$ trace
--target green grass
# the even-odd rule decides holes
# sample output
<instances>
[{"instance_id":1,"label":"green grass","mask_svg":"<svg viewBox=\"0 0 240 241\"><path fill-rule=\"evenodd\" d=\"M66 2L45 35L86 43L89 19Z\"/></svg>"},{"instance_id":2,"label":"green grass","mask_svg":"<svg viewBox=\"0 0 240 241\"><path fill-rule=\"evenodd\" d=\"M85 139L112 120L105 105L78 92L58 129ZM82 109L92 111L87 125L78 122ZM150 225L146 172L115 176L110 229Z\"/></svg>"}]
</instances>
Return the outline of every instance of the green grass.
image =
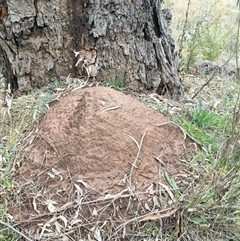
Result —
<instances>
[{"instance_id":1,"label":"green grass","mask_svg":"<svg viewBox=\"0 0 240 241\"><path fill-rule=\"evenodd\" d=\"M239 188L240 164L234 160L234 158L231 145L236 145L236 140L239 140L239 117L240 104L237 99L236 106L228 110L233 113L233 109L237 110L234 115L234 118L230 118L227 111L224 115L221 109L214 111L204 108L199 108L188 113L188 115L182 116L178 120L179 124L199 142L207 152L199 152L194 156L190 162L192 168L199 166L202 171L200 175L195 175L191 188L186 193L184 197L185 203L182 213L186 221L194 231L195 227L199 232L199 241L204 232L212 232L212 237L219 235L221 230L223 236L233 240L239 240L240 232L236 230L240 223L240 190ZM226 140L234 140L229 142Z\"/></svg>"},{"instance_id":2,"label":"green grass","mask_svg":"<svg viewBox=\"0 0 240 241\"><path fill-rule=\"evenodd\" d=\"M149 237L153 236L154 238L159 231L159 223L156 221L150 221L152 222L147 222L144 228L145 234Z\"/></svg>"},{"instance_id":3,"label":"green grass","mask_svg":"<svg viewBox=\"0 0 240 241\"><path fill-rule=\"evenodd\" d=\"M3 241L16 241L21 239L21 236L15 232L10 229L7 228L1 225L0 226L0 240Z\"/></svg>"},{"instance_id":4,"label":"green grass","mask_svg":"<svg viewBox=\"0 0 240 241\"><path fill-rule=\"evenodd\" d=\"M156 103L152 102L148 103L148 106L156 110L161 113L165 113L167 111L167 107L163 105L160 105Z\"/></svg>"},{"instance_id":5,"label":"green grass","mask_svg":"<svg viewBox=\"0 0 240 241\"><path fill-rule=\"evenodd\" d=\"M103 85L107 87L113 88L119 91L124 91L128 88L126 88L125 78L123 74L122 73L118 73L116 77L117 78L110 78L109 81L108 81Z\"/></svg>"},{"instance_id":6,"label":"green grass","mask_svg":"<svg viewBox=\"0 0 240 241\"><path fill-rule=\"evenodd\" d=\"M179 118L178 116L175 120L181 126L210 153L215 154L222 148L222 144L225 139L229 133L230 125L232 120L227 116L221 115L213 111L211 111L205 108L200 107L195 110L186 113Z\"/></svg>"},{"instance_id":7,"label":"green grass","mask_svg":"<svg viewBox=\"0 0 240 241\"><path fill-rule=\"evenodd\" d=\"M226 126L226 121L227 123L226 117L223 117L219 115L218 114L208 110L209 109L201 108L197 109L197 110L190 113L193 125L197 126L198 128L210 130L215 130L223 128L227 127ZM228 124L229 126L229 121Z\"/></svg>"},{"instance_id":8,"label":"green grass","mask_svg":"<svg viewBox=\"0 0 240 241\"><path fill-rule=\"evenodd\" d=\"M13 230L9 228L4 225L0 224L0 240L3 241L14 241L21 240L21 236L16 232ZM12 218L7 211L6 207L8 206L7 203L8 202L6 199L1 202L3 203L0 203L0 221L4 221L3 220L7 223L11 222L11 218ZM1 184L0 188L2 186Z\"/></svg>"}]
</instances>

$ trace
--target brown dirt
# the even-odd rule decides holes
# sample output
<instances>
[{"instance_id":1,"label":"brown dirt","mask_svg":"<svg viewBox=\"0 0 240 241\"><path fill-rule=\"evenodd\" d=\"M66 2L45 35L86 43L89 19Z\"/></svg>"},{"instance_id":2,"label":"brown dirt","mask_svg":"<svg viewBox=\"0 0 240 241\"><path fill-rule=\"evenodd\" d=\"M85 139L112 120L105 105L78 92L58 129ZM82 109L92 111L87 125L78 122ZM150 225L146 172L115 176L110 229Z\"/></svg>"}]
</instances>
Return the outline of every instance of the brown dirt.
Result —
<instances>
[{"instance_id":1,"label":"brown dirt","mask_svg":"<svg viewBox=\"0 0 240 241\"><path fill-rule=\"evenodd\" d=\"M163 172L168 172L170 176L180 176L186 173L180 160L191 148L192 141L176 126L170 123L164 115L148 107L136 99L110 88L96 87L76 90L63 96L52 103L48 112L38 126L38 130L26 138L24 147L21 151L22 164L15 180L18 184L23 200L28 200L21 212L14 212L17 220L23 222L36 216L43 215L48 212L53 213L57 210L63 210L64 205L69 204L72 200L76 201L76 190L81 193L83 189L88 189L88 200L109 194L116 194L128 188L138 193L142 201L150 196L145 194L151 185L161 182L166 184L163 177ZM38 200L35 206L33 200ZM45 200L51 200L52 205ZM158 157L160 162L153 158ZM32 197L27 199L28 195Z\"/></svg>"}]
</instances>

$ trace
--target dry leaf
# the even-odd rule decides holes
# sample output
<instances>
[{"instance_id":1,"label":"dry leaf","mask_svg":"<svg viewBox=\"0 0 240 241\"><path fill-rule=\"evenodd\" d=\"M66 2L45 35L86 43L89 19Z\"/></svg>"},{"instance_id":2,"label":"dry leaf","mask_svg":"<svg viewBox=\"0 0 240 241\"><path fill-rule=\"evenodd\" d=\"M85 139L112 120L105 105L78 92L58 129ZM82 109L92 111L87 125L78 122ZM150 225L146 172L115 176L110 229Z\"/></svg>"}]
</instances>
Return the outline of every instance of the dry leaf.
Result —
<instances>
[{"instance_id":1,"label":"dry leaf","mask_svg":"<svg viewBox=\"0 0 240 241\"><path fill-rule=\"evenodd\" d=\"M56 175L54 176L57 176L61 179L59 180L60 182L64 179L63 178L61 174L62 173L58 171L54 168L52 168L52 172Z\"/></svg>"},{"instance_id":2,"label":"dry leaf","mask_svg":"<svg viewBox=\"0 0 240 241\"><path fill-rule=\"evenodd\" d=\"M126 230L126 226L124 226L123 229L123 236L121 237L125 238L127 233Z\"/></svg>"},{"instance_id":3,"label":"dry leaf","mask_svg":"<svg viewBox=\"0 0 240 241\"><path fill-rule=\"evenodd\" d=\"M87 183L80 179L75 181L81 183L84 187L89 189L90 187Z\"/></svg>"},{"instance_id":4,"label":"dry leaf","mask_svg":"<svg viewBox=\"0 0 240 241\"><path fill-rule=\"evenodd\" d=\"M151 210L148 204L146 203L145 202L144 206L146 210L151 211Z\"/></svg>"},{"instance_id":5,"label":"dry leaf","mask_svg":"<svg viewBox=\"0 0 240 241\"><path fill-rule=\"evenodd\" d=\"M176 209L178 208L174 209L166 213L162 214L150 214L146 216L140 220L138 221L140 222L144 221L155 220L164 218L172 216L178 209Z\"/></svg>"},{"instance_id":6,"label":"dry leaf","mask_svg":"<svg viewBox=\"0 0 240 241\"><path fill-rule=\"evenodd\" d=\"M167 192L170 198L174 201L175 201L174 195L173 194L169 187L169 186L163 184L159 182L158 184L162 186Z\"/></svg>"},{"instance_id":7,"label":"dry leaf","mask_svg":"<svg viewBox=\"0 0 240 241\"><path fill-rule=\"evenodd\" d=\"M51 176L49 177L53 179L55 178L55 175L51 173L48 172L47 175Z\"/></svg>"},{"instance_id":8,"label":"dry leaf","mask_svg":"<svg viewBox=\"0 0 240 241\"><path fill-rule=\"evenodd\" d=\"M67 218L62 215L58 217L60 218L58 219L61 219L63 221L65 229L67 226Z\"/></svg>"},{"instance_id":9,"label":"dry leaf","mask_svg":"<svg viewBox=\"0 0 240 241\"><path fill-rule=\"evenodd\" d=\"M93 241L91 238L90 234L88 234L88 241Z\"/></svg>"},{"instance_id":10,"label":"dry leaf","mask_svg":"<svg viewBox=\"0 0 240 241\"><path fill-rule=\"evenodd\" d=\"M56 176L59 177L60 180L59 181L60 183L63 179L63 178L60 172L53 168L52 169L52 173L48 172L47 174L51 177L49 178L55 179Z\"/></svg>"},{"instance_id":11,"label":"dry leaf","mask_svg":"<svg viewBox=\"0 0 240 241\"><path fill-rule=\"evenodd\" d=\"M74 225L80 223L82 223L82 220L80 219L75 219L71 221L70 224L70 225Z\"/></svg>"},{"instance_id":12,"label":"dry leaf","mask_svg":"<svg viewBox=\"0 0 240 241\"><path fill-rule=\"evenodd\" d=\"M54 224L57 232L60 233L61 233L62 226L59 222L55 221Z\"/></svg>"},{"instance_id":13,"label":"dry leaf","mask_svg":"<svg viewBox=\"0 0 240 241\"><path fill-rule=\"evenodd\" d=\"M79 213L79 208L78 208L75 213L73 218L71 219L73 220L78 219Z\"/></svg>"},{"instance_id":14,"label":"dry leaf","mask_svg":"<svg viewBox=\"0 0 240 241\"><path fill-rule=\"evenodd\" d=\"M107 220L106 219L102 225L101 225L100 229L101 229L107 224Z\"/></svg>"},{"instance_id":15,"label":"dry leaf","mask_svg":"<svg viewBox=\"0 0 240 241\"><path fill-rule=\"evenodd\" d=\"M152 184L147 188L146 192L147 192L152 195L154 194L153 184Z\"/></svg>"},{"instance_id":16,"label":"dry leaf","mask_svg":"<svg viewBox=\"0 0 240 241\"><path fill-rule=\"evenodd\" d=\"M106 194L104 197L104 199L112 199L116 198L116 195L110 194Z\"/></svg>"},{"instance_id":17,"label":"dry leaf","mask_svg":"<svg viewBox=\"0 0 240 241\"><path fill-rule=\"evenodd\" d=\"M152 209L155 209L155 207L160 207L159 203L158 198L155 194L153 197L153 202L154 208Z\"/></svg>"},{"instance_id":18,"label":"dry leaf","mask_svg":"<svg viewBox=\"0 0 240 241\"><path fill-rule=\"evenodd\" d=\"M36 200L37 199L33 198L33 205L34 209L37 213L41 213L40 212L37 208L37 205Z\"/></svg>"},{"instance_id":19,"label":"dry leaf","mask_svg":"<svg viewBox=\"0 0 240 241\"><path fill-rule=\"evenodd\" d=\"M48 210L52 213L58 211L56 207L53 205L58 203L57 202L52 200L46 200L45 204L47 205Z\"/></svg>"},{"instance_id":20,"label":"dry leaf","mask_svg":"<svg viewBox=\"0 0 240 241\"><path fill-rule=\"evenodd\" d=\"M80 187L80 186L74 183L74 185L76 188L80 197L83 196L83 191Z\"/></svg>"},{"instance_id":21,"label":"dry leaf","mask_svg":"<svg viewBox=\"0 0 240 241\"><path fill-rule=\"evenodd\" d=\"M97 216L98 212L97 214L97 211L95 207L92 213L93 216Z\"/></svg>"},{"instance_id":22,"label":"dry leaf","mask_svg":"<svg viewBox=\"0 0 240 241\"><path fill-rule=\"evenodd\" d=\"M65 204L60 207L57 211L59 211L59 212L64 210L74 205L74 202L69 202Z\"/></svg>"},{"instance_id":23,"label":"dry leaf","mask_svg":"<svg viewBox=\"0 0 240 241\"><path fill-rule=\"evenodd\" d=\"M47 227L51 227L51 226L47 221L47 224L46 222L42 228L41 233L39 239L40 240L45 231L50 232L52 231L49 229L47 229Z\"/></svg>"},{"instance_id":24,"label":"dry leaf","mask_svg":"<svg viewBox=\"0 0 240 241\"><path fill-rule=\"evenodd\" d=\"M69 241L69 238L65 235L64 234L61 240L64 241Z\"/></svg>"},{"instance_id":25,"label":"dry leaf","mask_svg":"<svg viewBox=\"0 0 240 241\"><path fill-rule=\"evenodd\" d=\"M102 241L102 240L100 231L97 227L94 232L94 238L98 241Z\"/></svg>"},{"instance_id":26,"label":"dry leaf","mask_svg":"<svg viewBox=\"0 0 240 241\"><path fill-rule=\"evenodd\" d=\"M214 105L214 109L215 108L219 105L220 102L221 104L221 100L217 100Z\"/></svg>"}]
</instances>

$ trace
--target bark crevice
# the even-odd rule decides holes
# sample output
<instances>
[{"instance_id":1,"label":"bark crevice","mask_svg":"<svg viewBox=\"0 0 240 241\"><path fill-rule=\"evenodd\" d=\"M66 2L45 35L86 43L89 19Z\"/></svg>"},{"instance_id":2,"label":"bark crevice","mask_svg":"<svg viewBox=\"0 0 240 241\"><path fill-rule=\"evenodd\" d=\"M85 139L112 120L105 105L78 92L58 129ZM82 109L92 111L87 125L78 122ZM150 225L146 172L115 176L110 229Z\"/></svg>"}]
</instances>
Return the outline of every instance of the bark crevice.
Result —
<instances>
[{"instance_id":1,"label":"bark crevice","mask_svg":"<svg viewBox=\"0 0 240 241\"><path fill-rule=\"evenodd\" d=\"M144 0L134 1L124 0L120 1L106 0L54 0L50 1L46 0L39 1L35 0L0 0L0 4L7 3L7 8L2 7L0 19L2 19L0 26L0 45L6 54L17 80L20 90L27 90L35 86L41 86L47 83L52 79L72 74L76 77L86 77L103 81L107 79L109 75L117 76L120 72L125 74L127 86L135 90L147 89L161 93L166 93L166 87L170 96L182 93L182 87L178 72L178 58L168 25L162 12L160 0Z\"/></svg>"}]
</instances>

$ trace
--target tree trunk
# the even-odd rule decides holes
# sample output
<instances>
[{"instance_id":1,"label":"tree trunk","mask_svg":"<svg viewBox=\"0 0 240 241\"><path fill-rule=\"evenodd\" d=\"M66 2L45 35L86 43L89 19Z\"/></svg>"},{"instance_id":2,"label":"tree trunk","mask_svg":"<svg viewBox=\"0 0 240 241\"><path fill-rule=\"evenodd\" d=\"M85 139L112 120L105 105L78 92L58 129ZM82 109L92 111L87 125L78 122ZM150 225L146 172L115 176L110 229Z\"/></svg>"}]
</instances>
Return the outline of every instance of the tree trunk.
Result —
<instances>
[{"instance_id":1,"label":"tree trunk","mask_svg":"<svg viewBox=\"0 0 240 241\"><path fill-rule=\"evenodd\" d=\"M65 77L71 74L76 77L85 77L90 79L105 80L120 74L124 76L127 85L135 90L149 89L160 94L166 94L175 97L182 93L182 86L178 71L179 62L174 43L169 30L167 21L172 17L169 12L161 9L161 0L41 0L0 0L0 65L2 81L7 85L11 84L12 89L19 89L24 91L34 87L42 86L54 78Z\"/></svg>"}]
</instances>

